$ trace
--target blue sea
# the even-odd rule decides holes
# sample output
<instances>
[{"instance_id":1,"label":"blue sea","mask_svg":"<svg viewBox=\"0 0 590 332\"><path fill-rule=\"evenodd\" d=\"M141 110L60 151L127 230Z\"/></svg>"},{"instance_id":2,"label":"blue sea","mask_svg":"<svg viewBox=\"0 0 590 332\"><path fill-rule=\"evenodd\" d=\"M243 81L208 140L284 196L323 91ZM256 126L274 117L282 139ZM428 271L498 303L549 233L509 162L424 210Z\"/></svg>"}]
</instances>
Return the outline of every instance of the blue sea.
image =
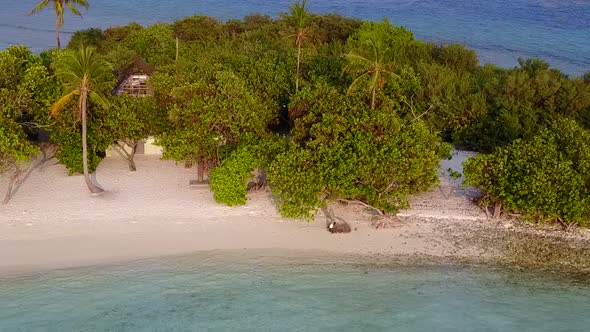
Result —
<instances>
[{"instance_id":1,"label":"blue sea","mask_svg":"<svg viewBox=\"0 0 590 332\"><path fill-rule=\"evenodd\" d=\"M506 67L516 66L518 57L540 57L570 75L580 75L590 70L590 0L355 0L309 0L310 11L321 13L336 13L371 20L390 19L392 23L410 28L420 39L444 43L457 42L477 50L482 63L492 63ZM196 14L206 14L220 19L241 18L249 13L256 12L274 16L287 11L292 0L137 0L94 0L83 18L68 16L62 35L66 41L73 31L84 28L97 27L105 28L109 26L126 24L131 21L148 24L160 21L170 22L181 17ZM3 0L0 9L0 49L13 44L24 44L38 51L54 46L54 17L51 10L35 16L25 15L39 0L25 0L13 1Z\"/></svg>"},{"instance_id":2,"label":"blue sea","mask_svg":"<svg viewBox=\"0 0 590 332\"><path fill-rule=\"evenodd\" d=\"M312 253L258 250L254 251L215 251L198 253L188 256L143 260L122 264L55 271L16 277L0 277L0 331L411 331L587 331L590 324L590 285L546 273L514 272L488 268L447 265L437 266L412 266Z\"/></svg>"}]
</instances>

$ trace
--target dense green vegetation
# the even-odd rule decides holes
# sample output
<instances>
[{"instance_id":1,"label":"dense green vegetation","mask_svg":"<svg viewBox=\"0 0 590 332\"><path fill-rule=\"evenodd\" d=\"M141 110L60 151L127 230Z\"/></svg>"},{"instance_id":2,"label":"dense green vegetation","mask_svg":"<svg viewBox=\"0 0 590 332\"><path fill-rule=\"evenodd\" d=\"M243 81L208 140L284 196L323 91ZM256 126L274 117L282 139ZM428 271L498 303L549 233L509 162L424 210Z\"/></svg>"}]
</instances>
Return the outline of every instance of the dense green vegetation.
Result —
<instances>
[{"instance_id":1,"label":"dense green vegetation","mask_svg":"<svg viewBox=\"0 0 590 332\"><path fill-rule=\"evenodd\" d=\"M283 215L291 217L310 217L327 200L360 201L381 210L394 213L400 208L408 206L407 198L411 194L428 189L438 182L436 172L440 159L448 154L450 146L441 144L440 138L429 130L423 120L408 121L399 117L393 103L373 109L363 101L363 96L346 96L333 87L322 83L312 88L305 88L296 98L290 106L305 114L296 120L290 143L286 151L278 155L277 159L270 165L269 178L273 191L279 198L279 209Z\"/></svg>"},{"instance_id":2,"label":"dense green vegetation","mask_svg":"<svg viewBox=\"0 0 590 332\"><path fill-rule=\"evenodd\" d=\"M256 156L247 148L241 148L231 153L219 166L214 168L211 173L210 178L211 189L214 193L214 197L217 202L226 204L230 206L243 205L246 203L247 187L247 181L252 178L252 173L256 166Z\"/></svg>"},{"instance_id":3,"label":"dense green vegetation","mask_svg":"<svg viewBox=\"0 0 590 332\"><path fill-rule=\"evenodd\" d=\"M30 139L35 125L35 113L46 113L51 103L57 97L55 80L51 76L41 58L33 55L30 51L23 47L12 47L0 53L0 173L8 173L11 179L5 202L9 201L11 194L11 187L17 176L29 165L31 158L40 153L39 148L31 143Z\"/></svg>"},{"instance_id":4,"label":"dense green vegetation","mask_svg":"<svg viewBox=\"0 0 590 332\"><path fill-rule=\"evenodd\" d=\"M466 179L467 183L483 189L486 193L482 203L503 204L506 210L522 212L537 221L558 220L565 224L578 223L584 225L590 221L590 133L571 120L566 119L557 121L547 128L542 130L530 140L517 140L507 147L499 148L492 154L478 156L467 161L465 165Z\"/></svg>"},{"instance_id":5,"label":"dense green vegetation","mask_svg":"<svg viewBox=\"0 0 590 332\"><path fill-rule=\"evenodd\" d=\"M87 160L89 173L100 163L100 153L116 141L134 171L133 153L135 144L152 135L165 150L164 158L198 166L203 177L211 169L211 185L217 201L231 205L245 204L246 182L254 169L266 174L282 215L309 218L329 201L357 201L391 214L408 205L408 196L437 184L436 169L449 150L447 143L487 154L468 162L466 170L469 183L485 191L488 203L502 202L506 209L519 211L543 219L558 219L564 222L585 223L589 217L587 208L590 191L584 148L590 126L590 73L578 78L567 76L538 59L521 60L517 68L505 69L490 65L479 66L476 53L460 45L437 45L416 40L411 32L388 21L365 22L336 15L318 15L307 12L305 0L292 6L289 12L277 18L256 14L225 22L201 15L188 17L169 24L161 23L145 27L135 23L124 26L78 31L73 36L65 53L50 51L38 56L19 46L0 52L0 140L2 165L27 160L35 149L29 143L37 127L51 131L51 141L59 146L58 158L72 173L84 171L83 160ZM105 77L98 92L108 96L134 60L142 57L155 71L150 80L155 96L140 98L117 96L106 101L88 99L87 158L82 158L83 148L77 102L61 102L60 107L72 111L48 117L48 108L68 92L62 87L69 79L59 74L66 57L84 47L95 47L97 60L111 63L113 77Z\"/></svg>"}]
</instances>

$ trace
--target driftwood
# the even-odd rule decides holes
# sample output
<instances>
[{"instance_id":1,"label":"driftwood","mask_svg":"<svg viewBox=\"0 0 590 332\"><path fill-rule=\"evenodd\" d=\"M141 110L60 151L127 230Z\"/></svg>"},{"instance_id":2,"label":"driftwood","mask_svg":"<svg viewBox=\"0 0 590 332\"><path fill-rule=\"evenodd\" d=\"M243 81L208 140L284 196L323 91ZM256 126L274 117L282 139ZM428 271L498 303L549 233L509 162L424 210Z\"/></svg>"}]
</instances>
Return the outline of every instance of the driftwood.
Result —
<instances>
[{"instance_id":1,"label":"driftwood","mask_svg":"<svg viewBox=\"0 0 590 332\"><path fill-rule=\"evenodd\" d=\"M557 218L557 220L560 224L565 232L571 232L576 231L579 225L577 222L571 223L569 224L565 222L562 218Z\"/></svg>"},{"instance_id":2,"label":"driftwood","mask_svg":"<svg viewBox=\"0 0 590 332\"><path fill-rule=\"evenodd\" d=\"M331 233L350 233L352 229L350 225L343 219L336 216L335 215L332 209L322 208L323 213L326 217L326 226L327 230Z\"/></svg>"},{"instance_id":3,"label":"driftwood","mask_svg":"<svg viewBox=\"0 0 590 332\"><path fill-rule=\"evenodd\" d=\"M34 170L42 166L48 161L54 158L57 151L56 146L47 143L43 143L39 145L39 147L41 154L35 157L27 165L21 166L16 164L13 164L8 187L2 204L7 204L18 191L24 182L27 180Z\"/></svg>"},{"instance_id":4,"label":"driftwood","mask_svg":"<svg viewBox=\"0 0 590 332\"><path fill-rule=\"evenodd\" d=\"M378 215L383 216L385 215L383 211L368 204L358 200L353 200L337 199L338 202L349 204L357 204L363 206L376 212Z\"/></svg>"}]
</instances>

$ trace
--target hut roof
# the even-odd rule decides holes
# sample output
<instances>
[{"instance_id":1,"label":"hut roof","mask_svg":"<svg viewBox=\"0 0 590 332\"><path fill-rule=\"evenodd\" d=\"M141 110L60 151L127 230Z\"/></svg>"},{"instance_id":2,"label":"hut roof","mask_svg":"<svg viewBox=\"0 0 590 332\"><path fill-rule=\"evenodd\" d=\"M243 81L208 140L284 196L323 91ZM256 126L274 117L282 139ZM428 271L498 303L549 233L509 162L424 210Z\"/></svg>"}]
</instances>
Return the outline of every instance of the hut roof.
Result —
<instances>
[{"instance_id":1,"label":"hut roof","mask_svg":"<svg viewBox=\"0 0 590 332\"><path fill-rule=\"evenodd\" d=\"M112 92L116 95L120 94L124 92L132 95L141 96L149 94L151 89L145 84L145 79L140 79L140 83L134 80L130 82L130 78L135 75L145 75L150 76L154 71L153 67L148 64L143 58L136 56L131 63L116 73L118 81L115 90Z\"/></svg>"},{"instance_id":2,"label":"hut roof","mask_svg":"<svg viewBox=\"0 0 590 332\"><path fill-rule=\"evenodd\" d=\"M122 84L129 76L134 75L152 75L154 72L154 68L147 63L142 57L136 56L129 65L125 67L117 73L118 85Z\"/></svg>"}]
</instances>

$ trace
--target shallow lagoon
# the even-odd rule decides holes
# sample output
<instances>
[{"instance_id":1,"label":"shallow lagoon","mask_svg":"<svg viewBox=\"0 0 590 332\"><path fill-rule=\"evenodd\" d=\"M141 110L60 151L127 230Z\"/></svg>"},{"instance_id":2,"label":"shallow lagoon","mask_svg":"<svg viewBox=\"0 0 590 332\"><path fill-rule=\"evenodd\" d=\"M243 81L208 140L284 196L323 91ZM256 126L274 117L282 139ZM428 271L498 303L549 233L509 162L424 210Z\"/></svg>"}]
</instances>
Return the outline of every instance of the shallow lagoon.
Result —
<instances>
[{"instance_id":1,"label":"shallow lagoon","mask_svg":"<svg viewBox=\"0 0 590 332\"><path fill-rule=\"evenodd\" d=\"M377 264L365 259L340 257L313 253L274 251L216 251L193 254L189 256L160 258L115 265L63 270L25 276L0 278L0 331L165 331L230 330L375 331L477 330L482 331L583 331L590 325L590 285L550 275L508 271L479 267L460 267L452 265L413 266L405 264Z\"/></svg>"}]
</instances>

